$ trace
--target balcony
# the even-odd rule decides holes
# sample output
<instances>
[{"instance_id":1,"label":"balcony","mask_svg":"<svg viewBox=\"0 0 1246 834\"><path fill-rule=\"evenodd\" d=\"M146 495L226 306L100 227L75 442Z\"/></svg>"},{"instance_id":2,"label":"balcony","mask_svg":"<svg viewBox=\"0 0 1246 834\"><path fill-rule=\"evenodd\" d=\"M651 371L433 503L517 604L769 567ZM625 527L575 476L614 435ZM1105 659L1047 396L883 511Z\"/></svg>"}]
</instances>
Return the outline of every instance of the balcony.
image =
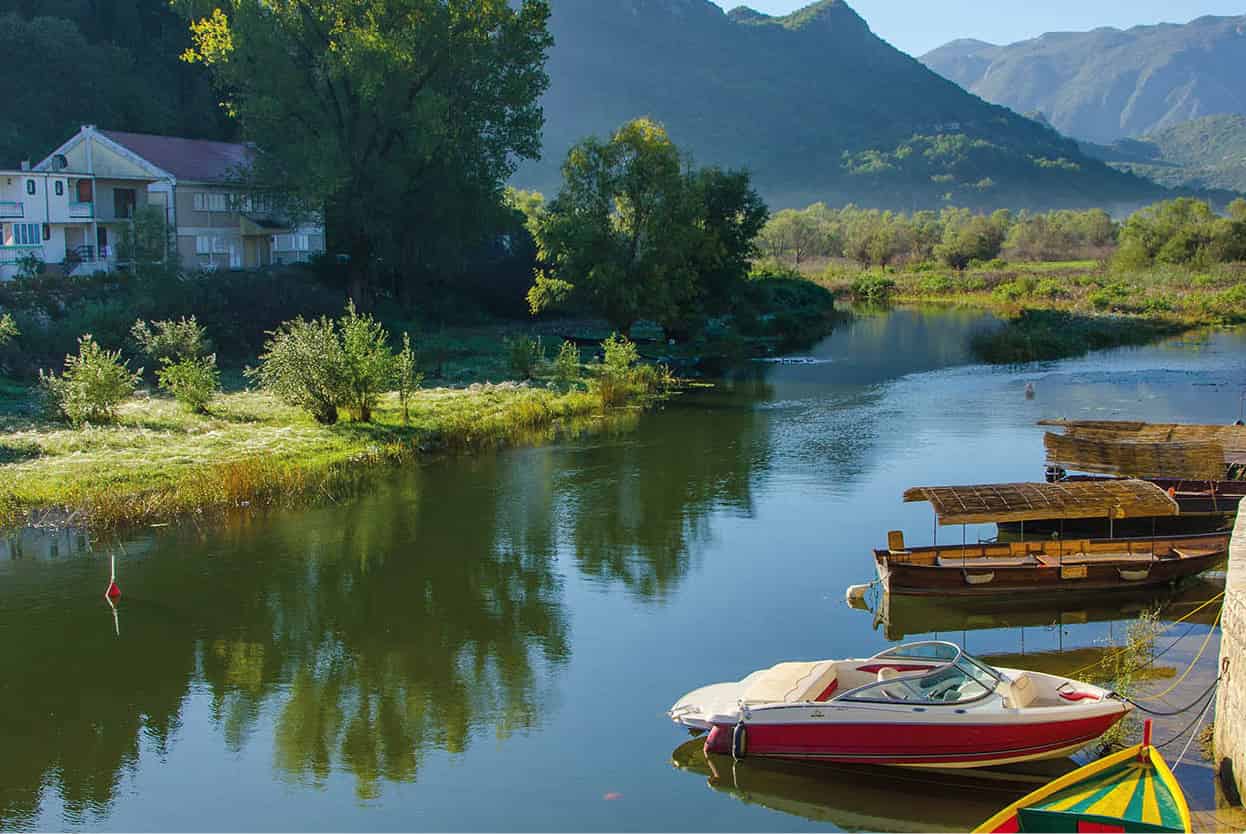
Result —
<instances>
[{"instance_id":1,"label":"balcony","mask_svg":"<svg viewBox=\"0 0 1246 834\"><path fill-rule=\"evenodd\" d=\"M69 217L72 219L90 219L94 217L94 207L93 202L71 202L69 205Z\"/></svg>"},{"instance_id":2,"label":"balcony","mask_svg":"<svg viewBox=\"0 0 1246 834\"><path fill-rule=\"evenodd\" d=\"M0 218L24 218L24 203L16 201L0 201Z\"/></svg>"},{"instance_id":3,"label":"balcony","mask_svg":"<svg viewBox=\"0 0 1246 834\"><path fill-rule=\"evenodd\" d=\"M18 264L23 258L33 255L42 260L44 259L44 250L41 244L33 245L0 245L0 265L7 265Z\"/></svg>"}]
</instances>

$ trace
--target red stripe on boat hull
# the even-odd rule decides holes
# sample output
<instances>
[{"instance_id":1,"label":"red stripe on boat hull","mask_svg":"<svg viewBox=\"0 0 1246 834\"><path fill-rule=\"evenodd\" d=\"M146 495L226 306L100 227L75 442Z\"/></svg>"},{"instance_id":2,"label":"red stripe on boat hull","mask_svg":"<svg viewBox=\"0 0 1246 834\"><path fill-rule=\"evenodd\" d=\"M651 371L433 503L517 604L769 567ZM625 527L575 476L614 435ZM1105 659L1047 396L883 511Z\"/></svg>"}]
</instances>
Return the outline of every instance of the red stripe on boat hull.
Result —
<instances>
[{"instance_id":1,"label":"red stripe on boat hull","mask_svg":"<svg viewBox=\"0 0 1246 834\"><path fill-rule=\"evenodd\" d=\"M880 764L927 764L984 762L1011 757L1037 757L1094 740L1124 716L1123 712L1057 722L1022 724L924 724L815 722L800 724L747 723L746 755L843 761L859 761ZM733 725L721 724L721 730L706 741L709 752L730 753Z\"/></svg>"}]
</instances>

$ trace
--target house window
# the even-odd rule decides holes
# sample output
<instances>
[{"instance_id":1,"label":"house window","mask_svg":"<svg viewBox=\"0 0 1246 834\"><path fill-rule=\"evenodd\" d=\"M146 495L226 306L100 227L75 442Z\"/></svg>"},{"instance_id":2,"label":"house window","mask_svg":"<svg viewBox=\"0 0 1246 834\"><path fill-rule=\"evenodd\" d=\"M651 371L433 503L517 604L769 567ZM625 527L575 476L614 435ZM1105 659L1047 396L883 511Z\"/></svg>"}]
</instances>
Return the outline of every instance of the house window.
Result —
<instances>
[{"instance_id":1,"label":"house window","mask_svg":"<svg viewBox=\"0 0 1246 834\"><path fill-rule=\"evenodd\" d=\"M211 250L212 240L210 236L204 235L198 235L196 238L196 254L201 255L210 254Z\"/></svg>"},{"instance_id":2,"label":"house window","mask_svg":"<svg viewBox=\"0 0 1246 834\"><path fill-rule=\"evenodd\" d=\"M206 211L206 194L202 192L195 192L192 194L193 210L198 211Z\"/></svg>"},{"instance_id":3,"label":"house window","mask_svg":"<svg viewBox=\"0 0 1246 834\"><path fill-rule=\"evenodd\" d=\"M193 206L195 211L221 212L225 212L229 210L229 202L225 193L194 192L193 197Z\"/></svg>"},{"instance_id":4,"label":"house window","mask_svg":"<svg viewBox=\"0 0 1246 834\"><path fill-rule=\"evenodd\" d=\"M31 179L26 179L26 193L29 195L36 195L36 185L35 180Z\"/></svg>"},{"instance_id":5,"label":"house window","mask_svg":"<svg viewBox=\"0 0 1246 834\"><path fill-rule=\"evenodd\" d=\"M115 215L118 219L131 218L134 216L136 203L136 193L135 189L126 189L118 188L113 190Z\"/></svg>"},{"instance_id":6,"label":"house window","mask_svg":"<svg viewBox=\"0 0 1246 834\"><path fill-rule=\"evenodd\" d=\"M227 246L227 241L222 237L215 237L212 241L212 251L215 253L225 253L228 251Z\"/></svg>"},{"instance_id":7,"label":"house window","mask_svg":"<svg viewBox=\"0 0 1246 834\"><path fill-rule=\"evenodd\" d=\"M54 188L56 196L64 196L64 182L58 179L55 183Z\"/></svg>"},{"instance_id":8,"label":"house window","mask_svg":"<svg viewBox=\"0 0 1246 834\"><path fill-rule=\"evenodd\" d=\"M12 243L19 246L30 245L40 245L42 237L41 233L40 224L34 223L17 223L12 225L13 232L12 237Z\"/></svg>"}]
</instances>

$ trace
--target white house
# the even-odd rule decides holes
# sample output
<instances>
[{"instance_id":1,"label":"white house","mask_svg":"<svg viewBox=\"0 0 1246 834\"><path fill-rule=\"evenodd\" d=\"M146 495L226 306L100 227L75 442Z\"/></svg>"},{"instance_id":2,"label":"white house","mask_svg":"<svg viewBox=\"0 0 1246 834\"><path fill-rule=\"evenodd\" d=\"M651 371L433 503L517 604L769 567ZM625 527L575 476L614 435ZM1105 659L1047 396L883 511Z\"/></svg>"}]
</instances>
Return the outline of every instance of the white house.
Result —
<instances>
[{"instance_id":1,"label":"white house","mask_svg":"<svg viewBox=\"0 0 1246 834\"><path fill-rule=\"evenodd\" d=\"M73 272L109 268L116 263L116 245L122 229L141 206L159 206L175 234L178 258L183 266L210 269L241 269L304 261L325 250L324 227L319 223L292 224L248 193L242 179L254 153L248 145L102 130L88 124L32 169L0 173L0 279L15 275L21 258L32 255Z\"/></svg>"}]
</instances>

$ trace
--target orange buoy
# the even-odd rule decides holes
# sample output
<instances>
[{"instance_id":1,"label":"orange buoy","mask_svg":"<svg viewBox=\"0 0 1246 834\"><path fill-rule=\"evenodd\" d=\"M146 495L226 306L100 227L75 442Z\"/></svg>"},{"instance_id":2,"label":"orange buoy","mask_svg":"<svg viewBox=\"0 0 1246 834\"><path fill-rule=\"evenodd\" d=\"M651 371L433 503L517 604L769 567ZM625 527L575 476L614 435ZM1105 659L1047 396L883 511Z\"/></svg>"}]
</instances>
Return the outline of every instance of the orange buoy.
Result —
<instances>
[{"instance_id":1,"label":"orange buoy","mask_svg":"<svg viewBox=\"0 0 1246 834\"><path fill-rule=\"evenodd\" d=\"M120 598L121 592L116 582L115 555L111 556L110 582L105 594L106 599L113 600Z\"/></svg>"}]
</instances>

